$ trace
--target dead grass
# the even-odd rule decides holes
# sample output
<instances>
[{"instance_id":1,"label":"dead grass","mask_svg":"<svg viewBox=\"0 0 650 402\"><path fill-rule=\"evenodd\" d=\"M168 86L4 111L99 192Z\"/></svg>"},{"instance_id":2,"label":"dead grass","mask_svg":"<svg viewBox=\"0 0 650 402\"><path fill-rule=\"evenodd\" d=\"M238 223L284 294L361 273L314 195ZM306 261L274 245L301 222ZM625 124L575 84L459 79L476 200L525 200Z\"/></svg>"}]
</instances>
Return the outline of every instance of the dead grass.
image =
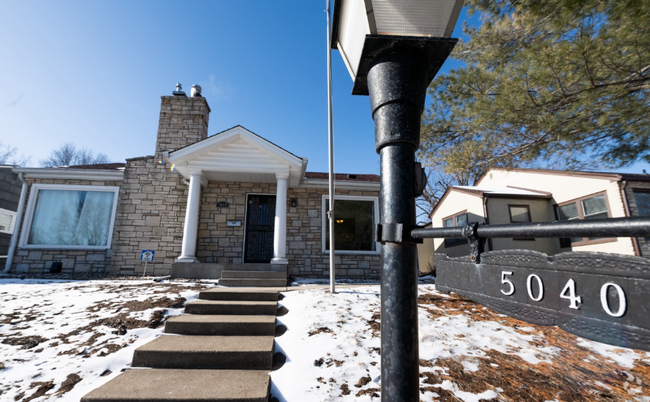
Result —
<instances>
[{"instance_id":1,"label":"dead grass","mask_svg":"<svg viewBox=\"0 0 650 402\"><path fill-rule=\"evenodd\" d=\"M432 294L420 296L420 304L433 319L442 315L465 314L473 321L491 320L512 328L516 331L535 336L534 346L547 348L552 347L558 351L552 358L552 364L545 362L532 364L515 355L506 354L495 350L488 350L485 357L472 357L473 362L478 365L478 371L467 371L462 364L463 357L420 362L420 366L428 368L420 373L424 385L420 392L431 391L441 395L435 400L458 400L437 386L447 379L462 391L480 393L489 390L498 390L498 401L546 401L550 400L569 401L630 401L633 397L650 396L650 364L638 359L634 368L628 369L579 345L578 338L559 328L538 326L500 315L492 310L453 294L448 297ZM521 327L533 328L533 331L522 332Z\"/></svg>"}]
</instances>

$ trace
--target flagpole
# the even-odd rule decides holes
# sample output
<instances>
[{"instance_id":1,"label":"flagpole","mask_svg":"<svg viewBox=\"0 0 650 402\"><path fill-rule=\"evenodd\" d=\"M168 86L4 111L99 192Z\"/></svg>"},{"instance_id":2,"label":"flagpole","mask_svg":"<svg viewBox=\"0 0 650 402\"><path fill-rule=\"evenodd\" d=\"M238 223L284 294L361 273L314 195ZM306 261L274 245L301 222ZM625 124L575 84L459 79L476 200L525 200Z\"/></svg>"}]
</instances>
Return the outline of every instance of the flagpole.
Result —
<instances>
[{"instance_id":1,"label":"flagpole","mask_svg":"<svg viewBox=\"0 0 650 402\"><path fill-rule=\"evenodd\" d=\"M330 0L326 0L327 28L327 81L328 103L328 143L329 165L329 208L328 212L330 256L329 260L330 272L330 293L336 293L335 286L335 240L334 225L335 221L334 212L334 197L335 193L334 182L334 158L333 141L332 92L331 73L332 69L331 64L331 41Z\"/></svg>"}]
</instances>

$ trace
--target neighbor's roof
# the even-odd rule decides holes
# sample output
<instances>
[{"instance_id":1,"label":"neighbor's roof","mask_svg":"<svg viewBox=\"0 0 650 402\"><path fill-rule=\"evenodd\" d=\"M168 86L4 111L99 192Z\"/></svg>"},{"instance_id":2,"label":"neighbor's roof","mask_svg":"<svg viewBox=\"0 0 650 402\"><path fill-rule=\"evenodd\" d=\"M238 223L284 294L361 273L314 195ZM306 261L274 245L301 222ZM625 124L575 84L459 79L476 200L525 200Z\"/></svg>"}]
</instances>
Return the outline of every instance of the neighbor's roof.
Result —
<instances>
[{"instance_id":1,"label":"neighbor's roof","mask_svg":"<svg viewBox=\"0 0 650 402\"><path fill-rule=\"evenodd\" d=\"M583 171L554 170L548 169L519 168L491 168L480 176L476 182L476 184L480 184L485 177L492 171L498 171L540 174L566 176L613 180L618 181L650 181L650 174L644 172L640 174L627 173L609 172Z\"/></svg>"},{"instance_id":2,"label":"neighbor's roof","mask_svg":"<svg viewBox=\"0 0 650 402\"><path fill-rule=\"evenodd\" d=\"M553 195L549 192L506 186L507 187L489 186L454 186L451 188L463 191L476 193L480 195L490 195L505 196L526 197L545 198L549 198Z\"/></svg>"},{"instance_id":3,"label":"neighbor's roof","mask_svg":"<svg viewBox=\"0 0 650 402\"><path fill-rule=\"evenodd\" d=\"M373 174L352 174L336 173L334 177L336 181L348 181L371 182L380 182L380 176ZM305 179L321 179L325 180L329 179L329 174L320 172L305 172Z\"/></svg>"}]
</instances>

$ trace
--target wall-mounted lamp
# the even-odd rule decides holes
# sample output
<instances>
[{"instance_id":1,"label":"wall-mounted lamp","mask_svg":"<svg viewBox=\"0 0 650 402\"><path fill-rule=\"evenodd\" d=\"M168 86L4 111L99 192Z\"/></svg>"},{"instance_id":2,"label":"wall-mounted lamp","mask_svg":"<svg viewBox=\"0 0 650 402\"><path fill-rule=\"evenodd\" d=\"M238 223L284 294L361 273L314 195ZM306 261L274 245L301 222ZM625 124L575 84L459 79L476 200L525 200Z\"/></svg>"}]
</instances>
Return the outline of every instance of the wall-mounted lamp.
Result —
<instances>
[{"instance_id":1,"label":"wall-mounted lamp","mask_svg":"<svg viewBox=\"0 0 650 402\"><path fill-rule=\"evenodd\" d=\"M292 198L291 201L291 207L296 207L297 205L297 200L296 198Z\"/></svg>"}]
</instances>

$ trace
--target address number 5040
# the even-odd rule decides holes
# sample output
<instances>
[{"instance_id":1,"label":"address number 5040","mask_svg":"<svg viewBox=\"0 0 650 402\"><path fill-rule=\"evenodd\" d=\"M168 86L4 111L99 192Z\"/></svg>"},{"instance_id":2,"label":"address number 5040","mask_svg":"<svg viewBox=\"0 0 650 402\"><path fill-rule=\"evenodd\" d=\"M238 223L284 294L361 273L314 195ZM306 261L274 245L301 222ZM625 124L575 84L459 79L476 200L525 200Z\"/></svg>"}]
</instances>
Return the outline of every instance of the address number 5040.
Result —
<instances>
[{"instance_id":1,"label":"address number 5040","mask_svg":"<svg viewBox=\"0 0 650 402\"><path fill-rule=\"evenodd\" d=\"M600 287L600 300L603 310L609 315L613 317L622 317L625 313L627 308L626 295L622 287L614 282L608 282ZM542 278L536 274L530 274L526 280L526 285L528 297L535 302L540 302L544 297L544 288ZM569 302L569 308L578 310L581 303L582 305L582 297L576 294L576 283L573 279L569 279L560 293L559 297ZM511 296L515 294L516 290L515 284L511 279L515 274L511 271L501 271L501 283L506 287L501 289L501 293L507 296ZM613 310L608 299L607 295L611 288L616 292L618 297L618 305L616 310ZM534 284L536 284L536 291L534 285Z\"/></svg>"}]
</instances>

